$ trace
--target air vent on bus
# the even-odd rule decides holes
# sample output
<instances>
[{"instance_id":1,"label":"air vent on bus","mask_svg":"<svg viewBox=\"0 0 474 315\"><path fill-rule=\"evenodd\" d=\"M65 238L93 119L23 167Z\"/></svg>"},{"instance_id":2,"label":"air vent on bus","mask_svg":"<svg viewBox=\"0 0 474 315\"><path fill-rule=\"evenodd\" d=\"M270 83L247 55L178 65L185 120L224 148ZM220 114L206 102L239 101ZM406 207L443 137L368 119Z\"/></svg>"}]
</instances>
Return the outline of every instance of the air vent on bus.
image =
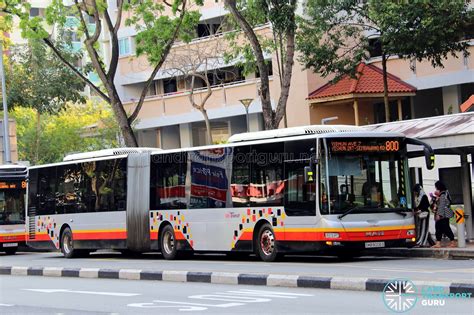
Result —
<instances>
[{"instance_id":1,"label":"air vent on bus","mask_svg":"<svg viewBox=\"0 0 474 315\"><path fill-rule=\"evenodd\" d=\"M0 179L5 180L22 180L26 179L28 175L28 171L26 166L19 165L13 164L8 164L6 165L0 165Z\"/></svg>"},{"instance_id":2,"label":"air vent on bus","mask_svg":"<svg viewBox=\"0 0 474 315\"><path fill-rule=\"evenodd\" d=\"M36 207L30 207L28 210L29 221L28 222L28 227L29 239L35 239L36 225L35 226Z\"/></svg>"}]
</instances>

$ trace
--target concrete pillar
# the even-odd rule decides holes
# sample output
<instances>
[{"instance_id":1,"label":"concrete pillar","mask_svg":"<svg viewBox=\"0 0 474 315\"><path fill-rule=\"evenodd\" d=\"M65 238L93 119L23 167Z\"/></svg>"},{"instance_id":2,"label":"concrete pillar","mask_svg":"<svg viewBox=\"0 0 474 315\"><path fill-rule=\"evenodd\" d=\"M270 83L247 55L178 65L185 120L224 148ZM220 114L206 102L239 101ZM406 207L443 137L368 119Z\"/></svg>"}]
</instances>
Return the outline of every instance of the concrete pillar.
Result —
<instances>
[{"instance_id":1,"label":"concrete pillar","mask_svg":"<svg viewBox=\"0 0 474 315\"><path fill-rule=\"evenodd\" d=\"M403 116L402 101L401 99L397 99L397 103L398 115L398 120L401 121L403 120Z\"/></svg>"},{"instance_id":2,"label":"concrete pillar","mask_svg":"<svg viewBox=\"0 0 474 315\"><path fill-rule=\"evenodd\" d=\"M187 123L183 124L179 124L179 131L180 143L182 148L191 147L193 146L192 132L192 128L191 124Z\"/></svg>"},{"instance_id":3,"label":"concrete pillar","mask_svg":"<svg viewBox=\"0 0 474 315\"><path fill-rule=\"evenodd\" d=\"M452 86L448 86L442 87L443 103L443 110L444 114L448 114L451 106L452 108L452 114L459 113L459 106L461 103L461 99L460 86L458 85L450 85Z\"/></svg>"},{"instance_id":4,"label":"concrete pillar","mask_svg":"<svg viewBox=\"0 0 474 315\"><path fill-rule=\"evenodd\" d=\"M467 158L467 153L463 152L460 156L461 160L461 165L462 173L461 171L462 191L463 195L464 213L469 217L465 221L466 225L467 237L469 240L473 239L473 228L472 205L471 187L470 169L469 164Z\"/></svg>"},{"instance_id":5,"label":"concrete pillar","mask_svg":"<svg viewBox=\"0 0 474 315\"><path fill-rule=\"evenodd\" d=\"M353 107L354 111L355 123L356 126L359 126L359 114L358 103L357 99L354 99Z\"/></svg>"},{"instance_id":6,"label":"concrete pillar","mask_svg":"<svg viewBox=\"0 0 474 315\"><path fill-rule=\"evenodd\" d=\"M250 132L259 131L263 130L263 123L262 119L261 114L257 113L255 114L250 114L249 117L249 130Z\"/></svg>"}]
</instances>

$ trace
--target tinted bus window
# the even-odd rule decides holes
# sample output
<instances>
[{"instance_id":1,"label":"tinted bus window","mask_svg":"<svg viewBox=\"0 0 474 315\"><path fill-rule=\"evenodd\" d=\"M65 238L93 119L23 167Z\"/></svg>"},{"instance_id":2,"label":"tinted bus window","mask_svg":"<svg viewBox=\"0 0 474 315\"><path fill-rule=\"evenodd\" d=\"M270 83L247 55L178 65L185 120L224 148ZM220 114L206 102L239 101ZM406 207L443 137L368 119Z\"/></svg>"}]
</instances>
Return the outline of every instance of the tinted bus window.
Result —
<instances>
[{"instance_id":1,"label":"tinted bus window","mask_svg":"<svg viewBox=\"0 0 474 315\"><path fill-rule=\"evenodd\" d=\"M56 167L49 167L45 168L38 169L38 209L37 214L42 215L55 214L56 212Z\"/></svg>"},{"instance_id":2,"label":"tinted bus window","mask_svg":"<svg viewBox=\"0 0 474 315\"><path fill-rule=\"evenodd\" d=\"M246 207L250 205L250 198L248 193L250 181L249 182L250 174L250 146L240 146L234 148L232 168L231 188L232 202L234 207Z\"/></svg>"},{"instance_id":3,"label":"tinted bus window","mask_svg":"<svg viewBox=\"0 0 474 315\"><path fill-rule=\"evenodd\" d=\"M285 159L284 163L285 173L285 178L287 182L285 193L285 211L290 216L308 216L316 214L316 185L317 177L314 175L314 182L310 183L305 183L304 178L304 167L310 165L310 159L311 149L315 147L315 139L310 140L285 142Z\"/></svg>"},{"instance_id":4,"label":"tinted bus window","mask_svg":"<svg viewBox=\"0 0 474 315\"><path fill-rule=\"evenodd\" d=\"M283 142L255 145L251 146L251 162L250 183L248 193L251 206L282 206L284 198L285 185L283 169L284 151Z\"/></svg>"},{"instance_id":5,"label":"tinted bus window","mask_svg":"<svg viewBox=\"0 0 474 315\"><path fill-rule=\"evenodd\" d=\"M189 170L191 186L190 189L189 208L224 208L233 206L229 189L230 185L230 178L232 163L233 148L227 147L225 148L219 148L204 150L192 151L188 153L189 161Z\"/></svg>"},{"instance_id":6,"label":"tinted bus window","mask_svg":"<svg viewBox=\"0 0 474 315\"><path fill-rule=\"evenodd\" d=\"M156 155L152 156L151 170L150 201L150 209L183 209L187 207L186 202L185 191L187 160L187 153L172 153L168 154Z\"/></svg>"}]
</instances>

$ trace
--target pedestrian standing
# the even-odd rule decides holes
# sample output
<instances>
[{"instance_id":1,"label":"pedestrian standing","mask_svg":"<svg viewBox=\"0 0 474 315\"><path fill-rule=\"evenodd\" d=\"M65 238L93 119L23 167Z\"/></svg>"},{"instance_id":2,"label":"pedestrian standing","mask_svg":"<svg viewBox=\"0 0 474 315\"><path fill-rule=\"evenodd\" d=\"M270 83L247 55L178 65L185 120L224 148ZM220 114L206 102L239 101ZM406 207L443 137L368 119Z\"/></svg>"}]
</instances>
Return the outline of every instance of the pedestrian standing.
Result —
<instances>
[{"instance_id":1,"label":"pedestrian standing","mask_svg":"<svg viewBox=\"0 0 474 315\"><path fill-rule=\"evenodd\" d=\"M417 236L416 235L417 241L416 245L420 247L424 247L428 245L429 235L429 210L430 204L427 196L420 184L416 184L413 189L414 194L415 198L415 213Z\"/></svg>"},{"instance_id":2,"label":"pedestrian standing","mask_svg":"<svg viewBox=\"0 0 474 315\"><path fill-rule=\"evenodd\" d=\"M454 215L454 213L450 207L451 203L451 198L447 189L445 185L440 181L435 182L435 187L439 195L436 201L435 212L435 216L436 224L435 222L436 236L436 243L433 248L441 248L441 240L443 235L447 236L450 240L448 247L456 247L457 245L454 239L454 235L451 229L449 221Z\"/></svg>"}]
</instances>

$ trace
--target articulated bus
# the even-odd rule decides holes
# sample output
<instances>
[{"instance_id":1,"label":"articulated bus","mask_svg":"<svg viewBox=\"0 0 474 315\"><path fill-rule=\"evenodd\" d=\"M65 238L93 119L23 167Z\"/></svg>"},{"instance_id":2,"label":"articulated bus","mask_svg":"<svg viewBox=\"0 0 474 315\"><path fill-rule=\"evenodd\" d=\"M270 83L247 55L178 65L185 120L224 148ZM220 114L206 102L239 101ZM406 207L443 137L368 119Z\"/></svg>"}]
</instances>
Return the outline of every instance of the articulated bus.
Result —
<instances>
[{"instance_id":1,"label":"articulated bus","mask_svg":"<svg viewBox=\"0 0 474 315\"><path fill-rule=\"evenodd\" d=\"M68 258L87 254L97 249L112 249L137 252L160 251L166 260L195 252L254 253L264 261L272 261L285 254L296 253L334 253L338 255L356 254L363 249L413 245L415 241L415 230L408 176L407 144L424 146L429 169L434 165L434 154L429 146L415 139L409 139L398 133L374 133L352 126L309 126L234 135L229 139L229 144L203 147L169 150L130 148L92 152L67 156L62 163L30 167L29 172L27 217L28 229L28 244L33 247L60 250Z\"/></svg>"},{"instance_id":2,"label":"articulated bus","mask_svg":"<svg viewBox=\"0 0 474 315\"><path fill-rule=\"evenodd\" d=\"M25 221L26 188L27 184L27 167L14 164L0 165L0 250L9 255L15 254L19 246L24 245L26 240Z\"/></svg>"}]
</instances>

